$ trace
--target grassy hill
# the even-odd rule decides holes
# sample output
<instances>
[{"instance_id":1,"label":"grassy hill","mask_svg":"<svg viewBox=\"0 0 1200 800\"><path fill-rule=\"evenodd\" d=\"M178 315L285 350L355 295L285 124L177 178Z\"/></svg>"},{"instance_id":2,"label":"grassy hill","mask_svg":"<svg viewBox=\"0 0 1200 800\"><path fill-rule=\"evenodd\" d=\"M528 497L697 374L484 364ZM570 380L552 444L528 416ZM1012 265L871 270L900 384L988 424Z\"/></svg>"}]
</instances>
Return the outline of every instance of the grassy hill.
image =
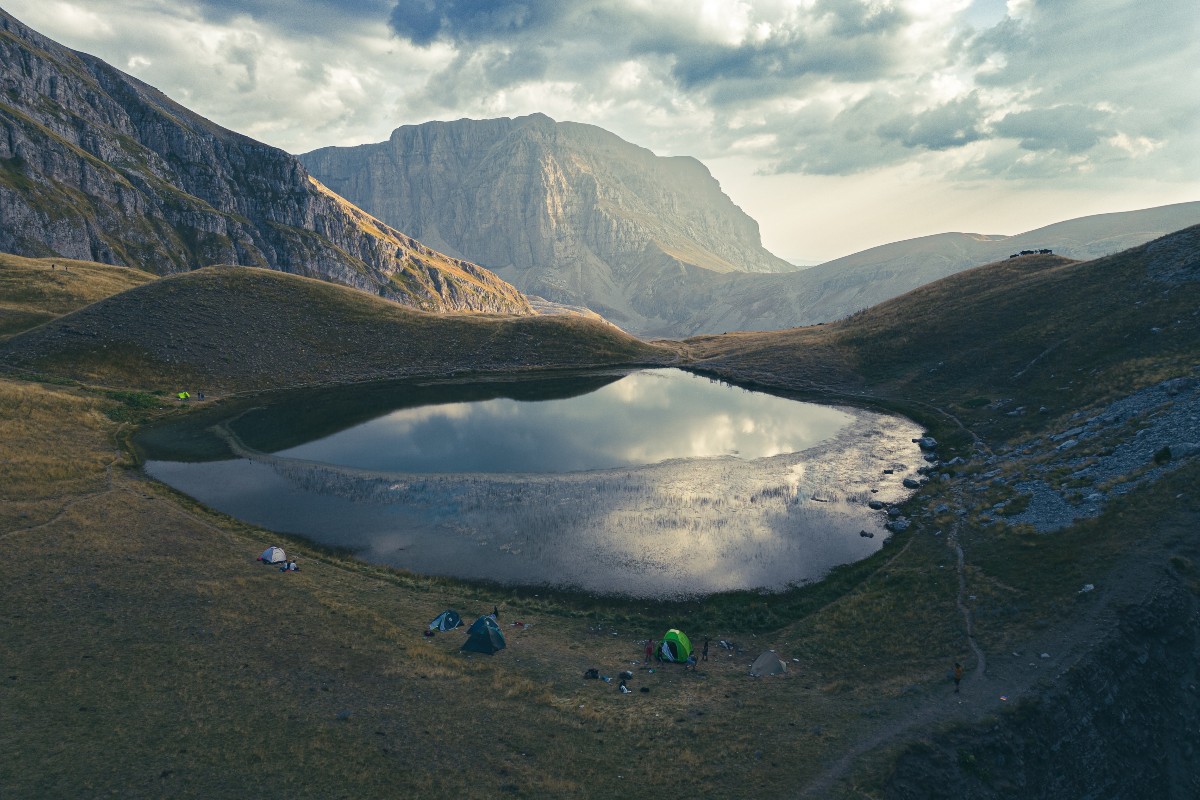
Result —
<instances>
[{"instance_id":1,"label":"grassy hill","mask_svg":"<svg viewBox=\"0 0 1200 800\"><path fill-rule=\"evenodd\" d=\"M9 254L0 254L0 340L81 308L106 297L153 280L155 276L133 269L70 259L52 258L31 259Z\"/></svg>"},{"instance_id":2,"label":"grassy hill","mask_svg":"<svg viewBox=\"0 0 1200 800\"><path fill-rule=\"evenodd\" d=\"M836 324L765 334L734 334L660 347L638 342L609 327L573 318L449 317L416 313L314 281L264 271L215 268L128 288L0 343L0 584L6 588L0 637L0 796L471 797L596 797L657 795L684 785L727 796L914 797L942 786L950 796L1038 797L1043 786L1076 797L1072 780L1116 773L1163 797L1183 786L1163 761L1187 773L1194 681L1200 479L1192 461L1168 459L1157 478L1112 496L1103 513L1049 535L1012 522L993 506L1013 502L1012 484L1037 469L1071 470L1050 440L1107 400L1193 373L1200 347L1195 297L1200 233L1196 229L1099 262L1023 258L964 273ZM778 595L743 593L680 604L633 602L426 578L357 562L211 512L144 476L124 443L131 426L156 415L193 413L181 404L158 410L152 392L190 387L228 394L288 384L349 382L411 374L670 361L681 352L702 369L779 392L872 402L912 413L970 460L940 472L901 510L914 524L871 559L837 570L821 584ZM448 606L470 617L499 605L510 648L494 658L460 655L458 635L420 636L424 623ZM697 671L637 669L643 641L672 625L713 640L712 655ZM745 674L752 658L774 647L789 664L788 677L754 681ZM253 562L265 546L278 543L301 558L302 572L285 575ZM1103 447L1118 450L1166 407L1153 406L1113 429ZM610 675L634 668L633 695L581 675L590 666ZM1081 751L1071 734L1099 730L1092 739L1121 741L1120 752ZM943 676L956 659L968 668L960 702ZM30 311L52 318L74 304L24 302ZM1057 738L1030 733L1034 719L1053 720Z\"/></svg>"},{"instance_id":3,"label":"grassy hill","mask_svg":"<svg viewBox=\"0 0 1200 800\"><path fill-rule=\"evenodd\" d=\"M688 340L698 364L716 372L790 389L899 398L914 408L934 405L992 443L1036 429L1061 416L1173 376L1190 375L1200 352L1200 313L1195 300L1199 226L1125 252L1091 262L1077 262L1053 256L1025 256L959 273L834 323L779 332L733 334Z\"/></svg>"},{"instance_id":4,"label":"grassy hill","mask_svg":"<svg viewBox=\"0 0 1200 800\"><path fill-rule=\"evenodd\" d=\"M661 362L674 357L671 350L646 344L603 322L571 316L439 315L415 311L349 288L269 270L243 267L212 267L158 280L106 298L9 341L0 360L11 369L114 386L157 389L163 391L202 390L215 397L230 392L456 372L607 365L615 363Z\"/></svg>"}]
</instances>

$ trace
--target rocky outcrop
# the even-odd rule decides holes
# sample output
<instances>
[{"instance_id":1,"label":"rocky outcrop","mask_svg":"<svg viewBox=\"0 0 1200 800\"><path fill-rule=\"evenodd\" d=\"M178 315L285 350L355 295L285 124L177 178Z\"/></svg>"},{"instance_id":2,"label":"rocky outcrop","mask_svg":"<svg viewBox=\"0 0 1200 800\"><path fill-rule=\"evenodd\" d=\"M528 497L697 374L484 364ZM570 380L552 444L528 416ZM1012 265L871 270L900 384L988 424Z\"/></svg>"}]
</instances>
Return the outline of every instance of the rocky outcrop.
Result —
<instances>
[{"instance_id":1,"label":"rocky outcrop","mask_svg":"<svg viewBox=\"0 0 1200 800\"><path fill-rule=\"evenodd\" d=\"M531 313L526 299L508 284L475 264L443 255L371 218L313 180L295 157L215 125L99 59L64 48L0 12L0 250L28 256L60 256L135 267L162 275L218 263L267 267L347 285L426 310L467 310Z\"/></svg>"},{"instance_id":2,"label":"rocky outcrop","mask_svg":"<svg viewBox=\"0 0 1200 800\"><path fill-rule=\"evenodd\" d=\"M387 223L403 229L440 250L484 264L525 291L562 304L587 306L635 333L677 333L677 322L692 315L721 275L736 272L776 273L795 269L762 247L757 223L735 206L701 162L685 157L662 158L594 126L556 121L537 113L528 117L429 123L398 128L386 143L319 149L299 157L322 182Z\"/></svg>"}]
</instances>

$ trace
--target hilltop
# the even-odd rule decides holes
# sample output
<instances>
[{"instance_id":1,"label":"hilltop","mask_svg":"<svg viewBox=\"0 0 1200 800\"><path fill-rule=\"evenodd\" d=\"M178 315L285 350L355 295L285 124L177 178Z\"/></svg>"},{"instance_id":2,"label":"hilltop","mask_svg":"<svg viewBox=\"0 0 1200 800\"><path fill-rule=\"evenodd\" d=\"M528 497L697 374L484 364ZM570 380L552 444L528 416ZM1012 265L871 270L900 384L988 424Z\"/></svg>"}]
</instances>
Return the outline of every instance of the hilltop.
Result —
<instances>
[{"instance_id":1,"label":"hilltop","mask_svg":"<svg viewBox=\"0 0 1200 800\"><path fill-rule=\"evenodd\" d=\"M699 362L709 368L774 385L864 393L881 393L950 406L986 438L1001 437L1061 413L1134 391L1165 377L1189 373L1200 350L1194 294L1197 267L1195 257L1200 227L1193 227L1142 246L1094 261L1078 262L1052 255L1024 256L961 272L833 323L784 331L697 338L687 341ZM1025 408L1021 415L996 421L996 410ZM988 397L987 407L978 406L978 397Z\"/></svg>"},{"instance_id":2,"label":"hilltop","mask_svg":"<svg viewBox=\"0 0 1200 800\"><path fill-rule=\"evenodd\" d=\"M601 321L572 316L486 315L440 315L417 311L345 287L275 271L244 267L217 266L155 280L100 300L11 339L0 353L0 362L12 369L113 385L159 388L163 390L202 389L214 396L232 392L458 372L607 365L614 363L657 363L674 357L671 351L646 344Z\"/></svg>"},{"instance_id":3,"label":"hilltop","mask_svg":"<svg viewBox=\"0 0 1200 800\"><path fill-rule=\"evenodd\" d=\"M1025 251L1052 250L1054 254L1077 260L1092 260L1126 250L1200 223L1200 201L1140 210L1080 217L1011 236L949 232L881 245L787 275L728 275L706 304L697 307L694 316L679 327L691 334L741 330L767 331L822 322L832 322L958 272L1002 260Z\"/></svg>"},{"instance_id":4,"label":"hilltop","mask_svg":"<svg viewBox=\"0 0 1200 800\"><path fill-rule=\"evenodd\" d=\"M30 259L8 254L0 254L0 340L117 293L153 280L155 276L135 269L99 264L93 262L54 258Z\"/></svg>"}]
</instances>

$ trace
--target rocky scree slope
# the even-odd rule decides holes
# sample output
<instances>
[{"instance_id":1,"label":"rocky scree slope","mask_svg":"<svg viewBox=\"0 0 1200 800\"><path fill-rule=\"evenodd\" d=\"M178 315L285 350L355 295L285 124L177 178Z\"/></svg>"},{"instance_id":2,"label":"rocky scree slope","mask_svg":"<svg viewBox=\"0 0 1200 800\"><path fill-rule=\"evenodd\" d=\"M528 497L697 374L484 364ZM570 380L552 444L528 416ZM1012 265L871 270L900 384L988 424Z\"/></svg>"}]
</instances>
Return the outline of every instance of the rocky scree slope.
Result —
<instances>
[{"instance_id":1,"label":"rocky scree slope","mask_svg":"<svg viewBox=\"0 0 1200 800\"><path fill-rule=\"evenodd\" d=\"M54 43L0 10L0 220L0 250L31 257L58 256L134 267L163 275L218 263L266 267L343 284L426 310L531 313L527 300L512 287L475 264L448 257L375 220L324 188L290 154L219 127L104 62Z\"/></svg>"},{"instance_id":2,"label":"rocky scree slope","mask_svg":"<svg viewBox=\"0 0 1200 800\"><path fill-rule=\"evenodd\" d=\"M527 117L428 123L397 128L386 142L350 147L327 147L299 156L311 172L332 189L389 224L405 230L439 250L483 264L528 293L558 303L588 307L637 334L676 334L674 321L688 317L718 275L735 272L786 272L796 268L763 249L757 223L732 203L702 163L687 157L661 158L600 128L533 115Z\"/></svg>"}]
</instances>

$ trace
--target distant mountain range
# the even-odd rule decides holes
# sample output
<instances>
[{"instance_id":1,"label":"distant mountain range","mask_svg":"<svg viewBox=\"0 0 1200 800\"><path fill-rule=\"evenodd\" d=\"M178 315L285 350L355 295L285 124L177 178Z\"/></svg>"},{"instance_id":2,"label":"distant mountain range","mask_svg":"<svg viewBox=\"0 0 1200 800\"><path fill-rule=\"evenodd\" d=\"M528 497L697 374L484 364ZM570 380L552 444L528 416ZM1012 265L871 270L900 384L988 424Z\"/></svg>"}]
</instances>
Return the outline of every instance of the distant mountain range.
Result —
<instances>
[{"instance_id":1,"label":"distant mountain range","mask_svg":"<svg viewBox=\"0 0 1200 800\"><path fill-rule=\"evenodd\" d=\"M670 334L680 336L737 330L768 331L832 321L870 307L957 272L1001 260L1025 250L1051 249L1054 254L1078 260L1091 260L1144 244L1161 236L1200 223L1200 201L1135 211L1096 215L1070 220L1012 236L991 236L963 233L944 233L879 246L788 275L728 275L701 298L694 315Z\"/></svg>"},{"instance_id":2,"label":"distant mountain range","mask_svg":"<svg viewBox=\"0 0 1200 800\"><path fill-rule=\"evenodd\" d=\"M55 256L131 266L162 275L214 264L261 266L347 285L428 311L471 310L531 313L527 300L512 287L477 265L435 251L366 215L310 177L296 157L220 127L177 104L153 88L91 56L72 51L35 32L0 9L0 221L0 250L26 256Z\"/></svg>"},{"instance_id":3,"label":"distant mountain range","mask_svg":"<svg viewBox=\"0 0 1200 800\"><path fill-rule=\"evenodd\" d=\"M715 278L732 272L781 273L797 268L762 248L758 225L722 192L718 183L698 160L686 157L663 158L595 126L557 121L539 113L527 117L428 123L397 128L386 142L349 147L327 147L299 156L308 169L326 185L374 215L442 251L483 264L524 291L563 305L586 306L636 334L672 331L697 311L691 297Z\"/></svg>"},{"instance_id":4,"label":"distant mountain range","mask_svg":"<svg viewBox=\"0 0 1200 800\"><path fill-rule=\"evenodd\" d=\"M701 163L689 158L662 158L594 126L558 121L537 113L528 117L429 123L397 128L387 142L349 147L326 147L299 157L319 180L372 214L444 252L485 265L527 293L560 304L589 308L637 335L675 338L734 330L772 330L831 321L959 271L1002 259L1024 249L1051 249L1057 254L1084 260L1117 252L1200 222L1200 202L1070 220L1015 236L948 233L884 245L801 271L763 249L757 224L731 201Z\"/></svg>"}]
</instances>

